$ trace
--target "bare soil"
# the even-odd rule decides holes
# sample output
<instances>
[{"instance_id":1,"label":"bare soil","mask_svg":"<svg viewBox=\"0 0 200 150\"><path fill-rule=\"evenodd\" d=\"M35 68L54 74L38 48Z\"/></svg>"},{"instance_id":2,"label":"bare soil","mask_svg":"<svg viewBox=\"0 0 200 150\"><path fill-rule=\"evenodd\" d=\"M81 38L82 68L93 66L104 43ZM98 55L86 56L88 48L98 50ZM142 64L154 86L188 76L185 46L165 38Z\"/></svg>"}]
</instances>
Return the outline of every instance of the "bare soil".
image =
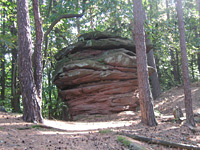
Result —
<instances>
[{"instance_id":1,"label":"bare soil","mask_svg":"<svg viewBox=\"0 0 200 150\"><path fill-rule=\"evenodd\" d=\"M117 114L103 116L99 115L90 116L86 116L74 122L67 122L55 120L45 120L43 125L24 122L21 118L21 114L17 114L0 112L0 150L27 150L31 149L36 150L57 150L55 149L68 150L125 150L130 148L125 146L120 142L118 140L118 136L116 132L135 134L167 141L188 144L200 147L200 131L193 132L185 125L184 120L181 124L177 124L173 118L173 110L176 106L180 106L184 113L184 92L182 87L176 87L162 94L158 99L154 101L156 116L159 125L155 127L149 127L141 123L140 122L140 111L136 112L124 112ZM196 128L200 128L200 82L192 84L193 107L195 115L195 121L197 119ZM167 146L163 146L138 142L140 144L148 149L163 150L172 150L177 148L171 148Z\"/></svg>"}]
</instances>

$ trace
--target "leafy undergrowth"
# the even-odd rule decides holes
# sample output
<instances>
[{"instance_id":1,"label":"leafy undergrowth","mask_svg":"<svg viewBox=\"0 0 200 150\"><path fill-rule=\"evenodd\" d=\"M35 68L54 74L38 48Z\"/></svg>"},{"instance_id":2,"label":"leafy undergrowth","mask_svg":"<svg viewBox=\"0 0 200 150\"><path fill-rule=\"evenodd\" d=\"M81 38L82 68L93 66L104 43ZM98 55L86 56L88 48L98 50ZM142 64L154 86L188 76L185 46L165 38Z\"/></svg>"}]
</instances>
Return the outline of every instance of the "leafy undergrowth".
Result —
<instances>
[{"instance_id":1,"label":"leafy undergrowth","mask_svg":"<svg viewBox=\"0 0 200 150\"><path fill-rule=\"evenodd\" d=\"M148 127L140 122L140 112L123 112L118 114L103 116L88 116L76 122L69 122L50 120L45 120L44 125L28 123L22 120L20 115L8 113L0 112L0 149L11 150L38 149L36 150L56 149L79 150L124 150L129 148L130 143L126 144L123 139L121 141L117 133L134 134L156 139L197 146L200 146L200 132L190 130L184 123L178 124L174 121L172 114L174 106L180 106L184 112L184 93L182 88L174 88L164 93L154 102L158 125L155 127ZM192 84L192 91L194 111L196 121L200 120L200 83ZM178 149L165 146L155 145L141 142L137 142L147 149L164 150L168 150ZM198 123L196 125L199 129L200 124Z\"/></svg>"}]
</instances>

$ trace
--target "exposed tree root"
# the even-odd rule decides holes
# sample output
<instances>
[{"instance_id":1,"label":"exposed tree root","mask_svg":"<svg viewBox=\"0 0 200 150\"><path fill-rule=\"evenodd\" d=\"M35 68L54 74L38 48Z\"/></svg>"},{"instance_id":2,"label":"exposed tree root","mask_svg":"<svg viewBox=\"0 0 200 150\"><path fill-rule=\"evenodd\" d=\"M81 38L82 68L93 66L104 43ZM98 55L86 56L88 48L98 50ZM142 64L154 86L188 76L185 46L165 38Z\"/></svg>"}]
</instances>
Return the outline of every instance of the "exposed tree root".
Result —
<instances>
[{"instance_id":1,"label":"exposed tree root","mask_svg":"<svg viewBox=\"0 0 200 150\"><path fill-rule=\"evenodd\" d=\"M200 147L199 147L192 145L177 143L167 141L155 139L156 138L150 138L146 137L133 134L119 133L118 134L129 137L133 139L149 143L150 144L156 144L163 145L169 147L179 148L191 150L200 150Z\"/></svg>"}]
</instances>

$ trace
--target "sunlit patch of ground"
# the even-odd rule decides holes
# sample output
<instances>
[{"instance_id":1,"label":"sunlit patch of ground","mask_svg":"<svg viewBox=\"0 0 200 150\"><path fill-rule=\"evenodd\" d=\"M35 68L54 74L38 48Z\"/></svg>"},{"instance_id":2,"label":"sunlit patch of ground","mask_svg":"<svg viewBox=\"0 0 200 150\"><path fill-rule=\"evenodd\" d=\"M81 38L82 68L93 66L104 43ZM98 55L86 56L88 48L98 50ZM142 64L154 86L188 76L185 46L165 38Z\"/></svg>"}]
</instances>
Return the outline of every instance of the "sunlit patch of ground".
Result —
<instances>
[{"instance_id":1,"label":"sunlit patch of ground","mask_svg":"<svg viewBox=\"0 0 200 150\"><path fill-rule=\"evenodd\" d=\"M68 131L83 131L96 130L108 128L114 128L118 127L129 126L133 124L135 122L133 121L120 121L114 122L116 121L102 122L87 122L89 123L81 122L70 122L60 121L44 120L44 125L46 125L50 127L56 128Z\"/></svg>"}]
</instances>

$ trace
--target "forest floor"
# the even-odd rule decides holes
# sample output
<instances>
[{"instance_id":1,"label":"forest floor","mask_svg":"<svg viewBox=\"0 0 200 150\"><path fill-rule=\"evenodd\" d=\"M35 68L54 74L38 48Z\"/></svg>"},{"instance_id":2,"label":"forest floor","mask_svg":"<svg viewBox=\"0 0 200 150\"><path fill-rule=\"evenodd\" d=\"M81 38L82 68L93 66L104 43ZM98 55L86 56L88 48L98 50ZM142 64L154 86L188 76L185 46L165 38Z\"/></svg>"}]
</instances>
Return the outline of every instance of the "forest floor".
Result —
<instances>
[{"instance_id":1,"label":"forest floor","mask_svg":"<svg viewBox=\"0 0 200 150\"><path fill-rule=\"evenodd\" d=\"M104 116L98 115L92 116L88 116L77 121L69 122L54 120L45 120L43 125L24 122L19 114L0 112L0 150L23 150L27 149L40 150L54 150L58 149L77 150L123 150L130 149L118 141L119 137L116 133L125 133L134 134L151 138L173 142L192 145L200 148L200 134L199 130L194 131L188 128L184 123L184 120L181 124L177 124L173 118L173 110L175 106L180 106L184 113L184 93L182 87L176 87L162 94L158 99L154 101L157 123L158 121L158 126L154 127L148 127L140 122L140 112L124 112L117 114ZM194 83L192 86L192 94L195 118L198 122L200 121L200 83ZM131 142L139 144L147 149L164 150L173 150L178 148L171 148L168 146L162 146L155 144L148 144L144 142L138 142L132 139ZM196 128L200 128L200 123L197 122Z\"/></svg>"}]
</instances>

